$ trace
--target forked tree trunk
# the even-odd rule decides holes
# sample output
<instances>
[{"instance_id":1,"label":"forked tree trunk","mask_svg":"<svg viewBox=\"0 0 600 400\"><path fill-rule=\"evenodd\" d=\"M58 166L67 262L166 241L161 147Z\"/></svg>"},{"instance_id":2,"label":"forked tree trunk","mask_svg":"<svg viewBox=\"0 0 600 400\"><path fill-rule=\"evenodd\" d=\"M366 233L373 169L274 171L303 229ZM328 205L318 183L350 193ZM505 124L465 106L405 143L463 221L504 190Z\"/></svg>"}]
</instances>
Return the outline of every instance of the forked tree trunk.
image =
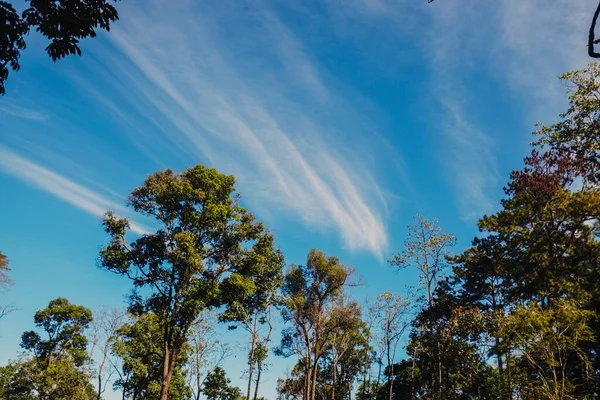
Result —
<instances>
[{"instance_id":1,"label":"forked tree trunk","mask_svg":"<svg viewBox=\"0 0 600 400\"><path fill-rule=\"evenodd\" d=\"M273 326L271 322L271 314L269 313L268 321L269 329L266 337L263 342L264 346L264 350L266 353L258 360L257 365L257 379L256 377L254 396L253 400L257 400L260 381L264 362L268 354L268 347L270 342L270 338L273 330Z\"/></svg>"},{"instance_id":2,"label":"forked tree trunk","mask_svg":"<svg viewBox=\"0 0 600 400\"><path fill-rule=\"evenodd\" d=\"M174 350L170 349L167 342L165 345L165 355L163 361L163 379L162 383L161 388L160 400L168 400L168 394L171 381L174 371L176 363L177 354Z\"/></svg>"}]
</instances>

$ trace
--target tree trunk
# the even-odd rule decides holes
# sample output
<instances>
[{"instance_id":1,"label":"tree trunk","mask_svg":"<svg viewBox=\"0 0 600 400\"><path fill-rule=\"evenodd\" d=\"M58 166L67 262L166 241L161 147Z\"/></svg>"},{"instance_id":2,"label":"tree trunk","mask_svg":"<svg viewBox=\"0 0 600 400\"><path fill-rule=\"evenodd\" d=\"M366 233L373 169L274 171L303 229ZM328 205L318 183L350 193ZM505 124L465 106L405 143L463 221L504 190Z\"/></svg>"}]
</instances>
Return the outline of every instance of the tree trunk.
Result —
<instances>
[{"instance_id":1,"label":"tree trunk","mask_svg":"<svg viewBox=\"0 0 600 400\"><path fill-rule=\"evenodd\" d=\"M270 338L273 330L273 326L271 320L271 310L269 309L267 321L269 328L268 332L264 340L263 345L266 352L263 357L260 358L257 363L257 376L255 384L255 391L253 400L257 400L258 392L259 385L262 372L263 364L265 360L268 355L268 347L270 343Z\"/></svg>"},{"instance_id":2,"label":"tree trunk","mask_svg":"<svg viewBox=\"0 0 600 400\"><path fill-rule=\"evenodd\" d=\"M390 337L386 334L387 350L387 365L390 374L389 377L388 400L392 400L393 386L393 379L394 381L393 372L393 360L391 356L391 341ZM387 330L389 334L390 329L389 320L387 323Z\"/></svg>"},{"instance_id":3,"label":"tree trunk","mask_svg":"<svg viewBox=\"0 0 600 400\"><path fill-rule=\"evenodd\" d=\"M367 392L367 372L365 369L365 372L363 374L363 383L362 385L364 394L369 393L370 393L370 390Z\"/></svg>"},{"instance_id":4,"label":"tree trunk","mask_svg":"<svg viewBox=\"0 0 600 400\"><path fill-rule=\"evenodd\" d=\"M392 371L390 372L389 385L389 400L392 400L393 396L393 385L394 381L393 370L393 366L391 366Z\"/></svg>"},{"instance_id":5,"label":"tree trunk","mask_svg":"<svg viewBox=\"0 0 600 400\"><path fill-rule=\"evenodd\" d=\"M381 372L383 361L384 360L380 360L382 359L378 360L378 369L377 382L377 386L379 389L381 382Z\"/></svg>"},{"instance_id":6,"label":"tree trunk","mask_svg":"<svg viewBox=\"0 0 600 400\"><path fill-rule=\"evenodd\" d=\"M169 349L169 345L165 343L165 354L163 362L163 379L161 389L160 400L167 400L171 379L173 375L175 367L176 362L177 354L174 350Z\"/></svg>"},{"instance_id":7,"label":"tree trunk","mask_svg":"<svg viewBox=\"0 0 600 400\"><path fill-rule=\"evenodd\" d=\"M439 341L437 345L438 349L437 353L438 363L438 399L442 399L442 370L441 349Z\"/></svg>"},{"instance_id":8,"label":"tree trunk","mask_svg":"<svg viewBox=\"0 0 600 400\"><path fill-rule=\"evenodd\" d=\"M417 349L415 346L415 349L413 353L413 357L411 376L411 389L412 393L411 396L411 400L412 400L416 399L415 388L415 371L416 363Z\"/></svg>"},{"instance_id":9,"label":"tree trunk","mask_svg":"<svg viewBox=\"0 0 600 400\"><path fill-rule=\"evenodd\" d=\"M507 380L505 375L505 371L504 364L502 356L502 352L500 348L500 341L498 336L495 336L494 338L496 350L496 355L498 372L500 377L500 386L502 391L501 394L502 399L506 399L507 387Z\"/></svg>"},{"instance_id":10,"label":"tree trunk","mask_svg":"<svg viewBox=\"0 0 600 400\"><path fill-rule=\"evenodd\" d=\"M332 370L333 376L333 380L332 389L331 400L335 400L335 392L337 381L337 362L334 361L333 364L333 372Z\"/></svg>"},{"instance_id":11,"label":"tree trunk","mask_svg":"<svg viewBox=\"0 0 600 400\"><path fill-rule=\"evenodd\" d=\"M97 396L97 400L102 400L102 396L101 398L102 392L102 377L100 373L98 376L98 387Z\"/></svg>"},{"instance_id":12,"label":"tree trunk","mask_svg":"<svg viewBox=\"0 0 600 400\"><path fill-rule=\"evenodd\" d=\"M305 368L304 385L303 400L310 400L310 395L311 391L310 387L310 383L312 380L312 367L311 358L309 354L308 353L305 359Z\"/></svg>"},{"instance_id":13,"label":"tree trunk","mask_svg":"<svg viewBox=\"0 0 600 400\"><path fill-rule=\"evenodd\" d=\"M249 357L249 372L247 389L247 393L246 400L250 400L251 393L252 381L254 365L254 357L256 338L256 325L253 325L252 335L251 340L251 347Z\"/></svg>"},{"instance_id":14,"label":"tree trunk","mask_svg":"<svg viewBox=\"0 0 600 400\"><path fill-rule=\"evenodd\" d=\"M315 355L315 360L313 366L313 374L310 400L316 400L316 385L317 377L318 363L317 365L318 360L316 356Z\"/></svg>"},{"instance_id":15,"label":"tree trunk","mask_svg":"<svg viewBox=\"0 0 600 400\"><path fill-rule=\"evenodd\" d=\"M257 376L255 386L255 388L253 400L257 400L258 394L259 384L261 376L262 370L262 361L260 361L257 366Z\"/></svg>"}]
</instances>

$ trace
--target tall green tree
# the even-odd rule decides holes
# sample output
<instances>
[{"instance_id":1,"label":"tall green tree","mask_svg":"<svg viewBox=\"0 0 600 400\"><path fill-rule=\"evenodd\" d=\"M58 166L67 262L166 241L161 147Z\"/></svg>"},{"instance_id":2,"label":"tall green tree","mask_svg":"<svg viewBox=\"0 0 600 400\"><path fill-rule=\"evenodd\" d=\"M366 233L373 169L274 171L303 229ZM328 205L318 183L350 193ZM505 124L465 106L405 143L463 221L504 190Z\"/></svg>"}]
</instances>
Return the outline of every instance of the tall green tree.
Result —
<instances>
[{"instance_id":1,"label":"tall green tree","mask_svg":"<svg viewBox=\"0 0 600 400\"><path fill-rule=\"evenodd\" d=\"M498 397L483 395L490 391L485 390L488 379L485 356L481 354L482 346L480 336L482 321L481 315L475 310L462 308L450 286L444 280L434 294L434 306L423 309L415 318L407 351L411 356L410 378L412 398L443 399L493 399ZM396 373L392 370L387 370L387 374Z\"/></svg>"},{"instance_id":2,"label":"tall green tree","mask_svg":"<svg viewBox=\"0 0 600 400\"><path fill-rule=\"evenodd\" d=\"M257 222L252 214L238 204L239 196L235 191L235 178L200 165L178 174L168 169L149 176L142 186L132 192L128 203L135 211L154 218L160 227L155 233L148 233L128 244L126 237L130 222L109 212L104 221L105 228L111 238L110 243L101 252L101 263L106 269L131 278L136 289L130 300L130 311L137 316L150 311L157 317L162 333L162 383L160 399L166 400L170 384L190 329L203 311L227 304L230 293L238 292L248 296L257 294L262 289L254 284L256 270L251 266L254 260L275 252L272 248L273 239L261 223Z\"/></svg>"},{"instance_id":3,"label":"tall green tree","mask_svg":"<svg viewBox=\"0 0 600 400\"><path fill-rule=\"evenodd\" d=\"M474 239L472 246L453 259L453 274L451 280L452 285L457 291L457 303L464 309L477 311L481 316L482 326L478 327L482 342L487 350L485 355L492 358L496 366L502 393L501 398L511 398L510 368L509 364L511 348L502 336L501 328L505 323L510 304L508 297L508 289L511 284L511 278L509 274L511 261L507 246L498 235L490 234L488 236Z\"/></svg>"},{"instance_id":4,"label":"tall green tree","mask_svg":"<svg viewBox=\"0 0 600 400\"><path fill-rule=\"evenodd\" d=\"M92 321L92 312L85 307L73 304L64 298L58 298L49 302L48 307L36 312L34 317L35 325L43 331L48 338L44 340L37 331L28 331L23 334L21 346L25 349L33 352L37 362L45 368L54 360L67 359L72 360L76 366L81 366L90 360L87 351L88 340L83 332Z\"/></svg>"},{"instance_id":5,"label":"tall green tree","mask_svg":"<svg viewBox=\"0 0 600 400\"><path fill-rule=\"evenodd\" d=\"M429 398L463 398L467 395L477 398L504 399L592 399L600 393L598 382L598 288L600 249L598 240L600 208L598 115L600 111L599 70L595 64L586 69L565 74L570 93L569 107L559 122L549 126L542 125L537 133L544 148L536 148L524 161L524 168L512 172L499 212L484 217L478 222L482 234L473 241L473 246L452 259L452 275L446 280L439 281L431 302L417 317L408 350L414 364L409 367L414 395Z\"/></svg>"},{"instance_id":6,"label":"tall green tree","mask_svg":"<svg viewBox=\"0 0 600 400\"><path fill-rule=\"evenodd\" d=\"M265 240L261 244L263 248L258 249L247 257L245 265L240 268L247 275L253 277L252 281L240 282L229 288L231 281L227 282L223 287L224 298L227 305L226 309L220 317L221 321L228 322L230 330L241 326L249 333L248 372L248 378L246 400L250 399L252 395L252 384L255 383L254 398L257 399L261 372L268 353L271 335L273 330L270 313L278 301L277 291L282 285L284 261L283 254L278 250L274 250L273 243ZM247 290L240 290L240 286L248 285L252 286Z\"/></svg>"},{"instance_id":7,"label":"tall green tree","mask_svg":"<svg viewBox=\"0 0 600 400\"><path fill-rule=\"evenodd\" d=\"M580 202L572 202L572 215L581 210L575 226L579 227L582 221L585 225L582 233L577 232L577 238L585 240L589 244L595 244L598 238L597 197L600 181L600 125L598 119L600 111L600 67L598 63L590 63L586 68L566 73L560 78L566 85L569 96L569 106L561 116L559 122L549 125L542 124L536 133L539 138L538 144L548 147L570 161L569 165L579 173L570 188L575 190L573 200L580 198ZM600 394L600 356L596 350L600 339L600 305L598 285L593 284L599 280L599 269L594 264L595 254L594 247L590 246L583 251L579 251L586 261L582 268L582 280L587 283L593 283L588 288L591 294L589 308L596 316L589 321L596 338L591 343L585 346L593 365L592 374L586 381L594 384L587 390Z\"/></svg>"},{"instance_id":8,"label":"tall green tree","mask_svg":"<svg viewBox=\"0 0 600 400\"><path fill-rule=\"evenodd\" d=\"M44 332L45 339L37 331L28 331L23 334L21 347L33 353L33 359L24 361L17 365L17 375L24 375L19 378L19 393L13 394L26 397L33 393L40 399L61 399L87 400L96 399L96 393L90 383L89 365L90 358L87 352L87 339L83 332L92 320L92 314L90 310L82 306L73 304L63 297L51 300L47 308L35 312L34 320L37 327Z\"/></svg>"},{"instance_id":9,"label":"tall green tree","mask_svg":"<svg viewBox=\"0 0 600 400\"><path fill-rule=\"evenodd\" d=\"M443 232L436 218L430 220L420 214L416 214L413 225L408 227L408 235L402 251L394 254L389 264L400 269L405 268L415 268L419 273L420 291L425 293L425 309L432 309L435 305L435 299L434 294L438 288L438 284L446 272L451 249L456 241L454 235ZM437 364L435 375L430 376L437 382L432 381L431 386L438 389L437 397L442 397L443 378L442 347L440 342L435 342L437 350L433 356ZM412 348L414 352L420 351L421 347L417 346ZM422 325L422 329L431 330L430 326Z\"/></svg>"},{"instance_id":10,"label":"tall green tree","mask_svg":"<svg viewBox=\"0 0 600 400\"><path fill-rule=\"evenodd\" d=\"M359 305L353 301L347 301L343 298L331 309L328 323L331 327L331 333L327 349L321 360L320 366L321 370L317 378L317 385L326 388L330 388L326 397L332 400L338 400L347 399L351 394L355 382L363 371L365 365L370 364L370 352L371 348L367 340L368 334L366 325L361 316L362 311Z\"/></svg>"},{"instance_id":11,"label":"tall green tree","mask_svg":"<svg viewBox=\"0 0 600 400\"><path fill-rule=\"evenodd\" d=\"M25 39L30 30L35 30L49 40L46 51L53 61L57 60L72 54L82 54L79 45L80 40L97 35L97 30L109 30L112 23L118 19L118 13L111 0L27 0L28 6L19 14L14 5L6 1L0 1L0 25L4 26L0 34L0 95L5 94L5 81L8 77L10 67L13 71L19 70L20 66L19 60L21 51L25 49L26 45Z\"/></svg>"},{"instance_id":12,"label":"tall green tree","mask_svg":"<svg viewBox=\"0 0 600 400\"><path fill-rule=\"evenodd\" d=\"M315 399L333 399L340 400L347 399L352 395L354 385L363 372L366 365L370 364L371 347L367 339L368 335L367 326L361 316L361 310L356 302L339 300L336 305L328 311L328 325L332 328L324 353L319 360L318 371L315 383ZM286 379L282 379L278 391L282 397L291 399L304 398L304 384L306 377L306 370L304 361L300 359Z\"/></svg>"},{"instance_id":13,"label":"tall green tree","mask_svg":"<svg viewBox=\"0 0 600 400\"><path fill-rule=\"evenodd\" d=\"M299 362L296 372L300 374L302 382L302 395L304 400L315 400L317 391L317 379L319 372L319 362L326 352L336 328L335 320L331 311L343 294L343 290L351 271L348 267L340 263L339 258L326 256L323 252L314 249L308 254L306 266L292 265L284 276L283 295L283 319L290 325L283 331L281 344L278 349L278 354L289 356L295 355Z\"/></svg>"}]
</instances>

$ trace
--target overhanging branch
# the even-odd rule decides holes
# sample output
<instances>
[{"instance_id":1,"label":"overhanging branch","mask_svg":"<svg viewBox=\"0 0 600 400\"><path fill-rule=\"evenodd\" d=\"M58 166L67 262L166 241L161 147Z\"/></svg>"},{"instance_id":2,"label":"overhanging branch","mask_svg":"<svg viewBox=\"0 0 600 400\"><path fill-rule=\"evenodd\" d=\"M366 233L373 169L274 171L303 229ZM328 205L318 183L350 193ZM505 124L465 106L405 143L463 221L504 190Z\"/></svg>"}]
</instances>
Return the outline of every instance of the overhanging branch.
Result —
<instances>
[{"instance_id":1,"label":"overhanging branch","mask_svg":"<svg viewBox=\"0 0 600 400\"><path fill-rule=\"evenodd\" d=\"M590 28L589 32L588 41L588 55L593 58L600 58L600 53L594 52L594 45L598 42L595 38L595 29L598 18L600 14L600 2L599 2L594 14Z\"/></svg>"}]
</instances>

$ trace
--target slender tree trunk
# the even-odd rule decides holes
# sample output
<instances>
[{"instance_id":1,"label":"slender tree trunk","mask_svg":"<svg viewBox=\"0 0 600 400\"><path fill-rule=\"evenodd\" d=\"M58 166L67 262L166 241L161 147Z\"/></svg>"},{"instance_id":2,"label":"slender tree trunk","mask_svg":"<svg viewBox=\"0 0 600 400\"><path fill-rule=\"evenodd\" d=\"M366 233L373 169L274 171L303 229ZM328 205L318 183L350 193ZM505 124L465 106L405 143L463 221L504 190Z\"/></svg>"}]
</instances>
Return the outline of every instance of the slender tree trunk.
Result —
<instances>
[{"instance_id":1,"label":"slender tree trunk","mask_svg":"<svg viewBox=\"0 0 600 400\"><path fill-rule=\"evenodd\" d=\"M318 359L315 354L315 359L313 365L313 374L311 391L311 395L310 400L316 400L316 386L317 376L318 366L317 361L318 363Z\"/></svg>"},{"instance_id":2,"label":"slender tree trunk","mask_svg":"<svg viewBox=\"0 0 600 400\"><path fill-rule=\"evenodd\" d=\"M505 400L507 391L507 382L504 365L504 361L502 357L502 352L500 348L500 342L499 337L495 336L494 339L496 349L496 353L497 365L500 378L500 383L502 392L501 393L502 398Z\"/></svg>"},{"instance_id":3,"label":"slender tree trunk","mask_svg":"<svg viewBox=\"0 0 600 400\"><path fill-rule=\"evenodd\" d=\"M251 337L251 347L249 357L249 372L247 389L247 393L246 400L250 400L252 384L252 380L254 367L254 358L256 339L256 317L252 325Z\"/></svg>"},{"instance_id":4,"label":"slender tree trunk","mask_svg":"<svg viewBox=\"0 0 600 400\"><path fill-rule=\"evenodd\" d=\"M392 400L393 396L393 385L394 381L393 370L393 365L391 365L390 368L391 368L389 382L389 400Z\"/></svg>"},{"instance_id":5,"label":"slender tree trunk","mask_svg":"<svg viewBox=\"0 0 600 400\"><path fill-rule=\"evenodd\" d=\"M169 349L168 342L165 346L165 355L163 363L163 380L161 388L160 400L167 400L171 380L174 372L177 354L174 350Z\"/></svg>"},{"instance_id":6,"label":"slender tree trunk","mask_svg":"<svg viewBox=\"0 0 600 400\"><path fill-rule=\"evenodd\" d=\"M379 359L381 360L378 360L378 369L377 382L377 386L379 387L381 383L381 372L382 368L383 360Z\"/></svg>"},{"instance_id":7,"label":"slender tree trunk","mask_svg":"<svg viewBox=\"0 0 600 400\"><path fill-rule=\"evenodd\" d=\"M258 392L263 366L265 360L268 355L268 347L270 343L270 338L273 330L273 326L271 320L271 312L269 309L268 317L267 322L268 320L269 329L265 339L264 340L264 352L265 350L264 356L259 359L257 363L257 376L255 386L254 400L257 400Z\"/></svg>"},{"instance_id":8,"label":"slender tree trunk","mask_svg":"<svg viewBox=\"0 0 600 400\"><path fill-rule=\"evenodd\" d=\"M392 363L393 361L391 355L391 341L389 336L390 326L389 319L386 325L387 325L386 343L387 345L387 369L388 367L390 373L389 377L388 400L392 400L393 382L394 377L393 376L393 368Z\"/></svg>"},{"instance_id":9,"label":"slender tree trunk","mask_svg":"<svg viewBox=\"0 0 600 400\"><path fill-rule=\"evenodd\" d=\"M198 346L196 343L196 383L195 400L200 400L201 389L202 385L200 374L201 363L199 354L198 353Z\"/></svg>"},{"instance_id":10,"label":"slender tree trunk","mask_svg":"<svg viewBox=\"0 0 600 400\"><path fill-rule=\"evenodd\" d=\"M332 389L331 400L335 400L335 390L337 382L337 363L335 360L333 363L333 368L332 372L333 376L333 380Z\"/></svg>"},{"instance_id":11,"label":"slender tree trunk","mask_svg":"<svg viewBox=\"0 0 600 400\"><path fill-rule=\"evenodd\" d=\"M170 383L170 379L168 377L169 373L170 357L170 350L168 342L165 340L164 346L163 367L162 375L163 379L162 381L161 390L160 400L166 400L168 392L168 387Z\"/></svg>"},{"instance_id":12,"label":"slender tree trunk","mask_svg":"<svg viewBox=\"0 0 600 400\"><path fill-rule=\"evenodd\" d=\"M254 395L253 400L257 400L258 396L259 383L260 381L262 370L262 361L258 363L257 368L257 375L256 379Z\"/></svg>"},{"instance_id":13,"label":"slender tree trunk","mask_svg":"<svg viewBox=\"0 0 600 400\"><path fill-rule=\"evenodd\" d=\"M442 399L442 368L441 351L441 347L439 341L438 342L437 346L438 369L438 399Z\"/></svg>"},{"instance_id":14,"label":"slender tree trunk","mask_svg":"<svg viewBox=\"0 0 600 400\"><path fill-rule=\"evenodd\" d=\"M100 373L98 376L98 387L97 396L97 400L101 400L102 399L101 394L102 396L102 377Z\"/></svg>"},{"instance_id":15,"label":"slender tree trunk","mask_svg":"<svg viewBox=\"0 0 600 400\"><path fill-rule=\"evenodd\" d=\"M363 381L362 388L363 386L363 391L365 394L368 393L367 390L367 372L365 369L365 372L363 374ZM369 392L370 394L370 391Z\"/></svg>"},{"instance_id":16,"label":"slender tree trunk","mask_svg":"<svg viewBox=\"0 0 600 400\"><path fill-rule=\"evenodd\" d=\"M312 380L312 362L311 357L309 352L307 350L307 354L305 358L304 391L303 396L303 400L310 400L310 396L311 390L310 383Z\"/></svg>"},{"instance_id":17,"label":"slender tree trunk","mask_svg":"<svg viewBox=\"0 0 600 400\"><path fill-rule=\"evenodd\" d=\"M413 357L411 376L411 400L412 400L416 399L415 388L415 371L416 363L417 349L415 346L415 349L413 353Z\"/></svg>"}]
</instances>

